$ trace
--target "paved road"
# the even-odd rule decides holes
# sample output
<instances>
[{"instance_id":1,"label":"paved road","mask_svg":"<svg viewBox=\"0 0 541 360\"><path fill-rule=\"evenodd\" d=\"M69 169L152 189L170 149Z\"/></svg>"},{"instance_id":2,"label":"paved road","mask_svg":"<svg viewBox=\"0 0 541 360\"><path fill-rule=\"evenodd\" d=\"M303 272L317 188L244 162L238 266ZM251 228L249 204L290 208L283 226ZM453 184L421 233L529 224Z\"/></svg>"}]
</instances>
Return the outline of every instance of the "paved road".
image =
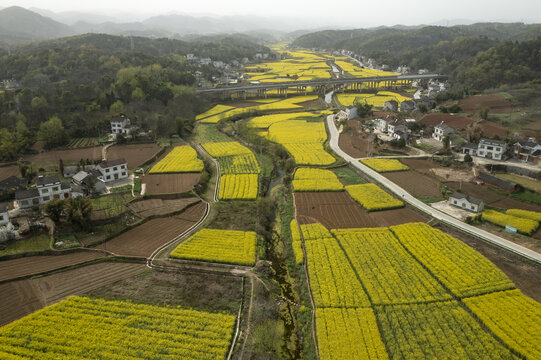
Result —
<instances>
[{"instance_id":1,"label":"paved road","mask_svg":"<svg viewBox=\"0 0 541 360\"><path fill-rule=\"evenodd\" d=\"M449 225L459 229L467 233L531 260L537 263L541 264L541 254L521 246L488 232L467 224L444 213L422 202L394 183L375 171L361 163L341 150L338 144L339 133L333 120L333 115L327 116L327 123L330 134L330 147L341 157L346 161L384 186L404 201L435 218Z\"/></svg>"}]
</instances>

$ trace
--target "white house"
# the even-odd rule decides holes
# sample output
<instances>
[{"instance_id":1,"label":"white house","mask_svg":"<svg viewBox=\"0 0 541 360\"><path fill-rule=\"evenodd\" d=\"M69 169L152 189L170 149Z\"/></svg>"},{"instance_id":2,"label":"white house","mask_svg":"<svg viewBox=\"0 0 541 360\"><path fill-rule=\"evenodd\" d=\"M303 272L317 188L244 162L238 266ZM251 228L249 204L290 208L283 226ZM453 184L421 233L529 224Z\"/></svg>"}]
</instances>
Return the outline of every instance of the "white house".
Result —
<instances>
[{"instance_id":1,"label":"white house","mask_svg":"<svg viewBox=\"0 0 541 360\"><path fill-rule=\"evenodd\" d=\"M207 58L209 57L205 58L201 58L200 60L200 63L204 65L208 65L212 62L211 58Z\"/></svg>"},{"instance_id":2,"label":"white house","mask_svg":"<svg viewBox=\"0 0 541 360\"><path fill-rule=\"evenodd\" d=\"M374 125L376 129L384 133L386 133L388 129L388 125L389 121L385 119L380 118L374 120Z\"/></svg>"},{"instance_id":3,"label":"white house","mask_svg":"<svg viewBox=\"0 0 541 360\"><path fill-rule=\"evenodd\" d=\"M405 125L401 122L397 120L388 123L387 130L388 135L389 135L396 138L395 134L400 132L402 133L406 133L407 135L407 126Z\"/></svg>"},{"instance_id":4,"label":"white house","mask_svg":"<svg viewBox=\"0 0 541 360\"><path fill-rule=\"evenodd\" d=\"M502 160L507 149L507 145L504 141L485 139L484 138L480 140L477 152L477 156L492 159L498 160Z\"/></svg>"},{"instance_id":5,"label":"white house","mask_svg":"<svg viewBox=\"0 0 541 360\"><path fill-rule=\"evenodd\" d=\"M463 194L459 192L454 192L449 198L449 203L454 206L462 209L477 213L484 210L484 203L482 200Z\"/></svg>"},{"instance_id":6,"label":"white house","mask_svg":"<svg viewBox=\"0 0 541 360\"><path fill-rule=\"evenodd\" d=\"M117 134L128 135L132 130L131 120L124 115L123 114L119 116L112 118L110 121L111 126L111 130L113 134Z\"/></svg>"},{"instance_id":7,"label":"white house","mask_svg":"<svg viewBox=\"0 0 541 360\"><path fill-rule=\"evenodd\" d=\"M53 199L68 199L71 195L71 186L68 184L62 184L57 176L39 176L36 182L36 188L29 189L16 192L15 197L19 208L27 208L33 206L38 206L46 203Z\"/></svg>"},{"instance_id":8,"label":"white house","mask_svg":"<svg viewBox=\"0 0 541 360\"><path fill-rule=\"evenodd\" d=\"M92 170L96 169L96 165L89 164L91 165L83 165L85 166L76 165L64 166L63 171L63 176L66 177L72 177L76 174L81 171L84 171L88 172Z\"/></svg>"},{"instance_id":9,"label":"white house","mask_svg":"<svg viewBox=\"0 0 541 360\"><path fill-rule=\"evenodd\" d=\"M466 143L461 147L462 153L467 154L468 154L471 156L477 156L478 144L470 143Z\"/></svg>"},{"instance_id":10,"label":"white house","mask_svg":"<svg viewBox=\"0 0 541 360\"><path fill-rule=\"evenodd\" d=\"M442 121L441 123L434 128L434 132L432 135L433 138L438 141L443 141L443 138L448 135L451 134L455 133L454 129L447 125Z\"/></svg>"},{"instance_id":11,"label":"white house","mask_svg":"<svg viewBox=\"0 0 541 360\"><path fill-rule=\"evenodd\" d=\"M107 183L108 182L126 178L128 177L128 172L127 163L125 159L117 159L115 160L104 160L98 165L98 169L103 176L103 181Z\"/></svg>"},{"instance_id":12,"label":"white house","mask_svg":"<svg viewBox=\"0 0 541 360\"><path fill-rule=\"evenodd\" d=\"M4 226L8 224L10 222L8 210L8 205L5 203L0 203L0 226Z\"/></svg>"},{"instance_id":13,"label":"white house","mask_svg":"<svg viewBox=\"0 0 541 360\"><path fill-rule=\"evenodd\" d=\"M88 171L81 171L72 177L72 180L75 185L78 185L78 189L86 190L82 193L100 192L104 192L106 189L104 178L101 172L96 169Z\"/></svg>"},{"instance_id":14,"label":"white house","mask_svg":"<svg viewBox=\"0 0 541 360\"><path fill-rule=\"evenodd\" d=\"M531 162L535 164L539 164L541 157L541 145L537 144L536 139L531 137L526 140L521 140L514 144L513 151L513 157L519 160L526 162Z\"/></svg>"},{"instance_id":15,"label":"white house","mask_svg":"<svg viewBox=\"0 0 541 360\"><path fill-rule=\"evenodd\" d=\"M194 61L198 60L198 57L196 56L192 53L186 55L186 60L189 61Z\"/></svg>"}]
</instances>

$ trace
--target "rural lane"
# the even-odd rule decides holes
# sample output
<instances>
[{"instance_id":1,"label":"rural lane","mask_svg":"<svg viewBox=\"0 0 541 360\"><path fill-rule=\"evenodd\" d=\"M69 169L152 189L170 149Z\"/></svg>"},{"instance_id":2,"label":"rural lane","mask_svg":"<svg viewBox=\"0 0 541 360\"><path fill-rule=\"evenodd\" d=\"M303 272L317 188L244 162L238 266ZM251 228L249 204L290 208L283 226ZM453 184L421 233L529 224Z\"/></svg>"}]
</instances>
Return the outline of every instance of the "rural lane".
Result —
<instances>
[{"instance_id":1,"label":"rural lane","mask_svg":"<svg viewBox=\"0 0 541 360\"><path fill-rule=\"evenodd\" d=\"M329 143L332 150L350 164L387 188L404 201L425 213L449 225L459 229L469 234L505 249L537 263L541 265L541 254L521 246L495 235L465 223L442 212L422 202L394 183L349 155L342 151L338 144L339 136L338 130L333 119L333 115L327 116L327 124L330 135Z\"/></svg>"}]
</instances>

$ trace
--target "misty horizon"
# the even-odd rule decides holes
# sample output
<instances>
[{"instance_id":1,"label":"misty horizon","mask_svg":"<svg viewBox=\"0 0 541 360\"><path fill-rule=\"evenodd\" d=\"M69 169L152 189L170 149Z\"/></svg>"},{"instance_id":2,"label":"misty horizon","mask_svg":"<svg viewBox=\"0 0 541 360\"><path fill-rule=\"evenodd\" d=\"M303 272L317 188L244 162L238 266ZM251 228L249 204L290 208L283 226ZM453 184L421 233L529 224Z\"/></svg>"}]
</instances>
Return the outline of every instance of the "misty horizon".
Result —
<instances>
[{"instance_id":1,"label":"misty horizon","mask_svg":"<svg viewBox=\"0 0 541 360\"><path fill-rule=\"evenodd\" d=\"M152 9L145 6L134 7L130 4L119 1L112 3L99 0L94 2L92 7L83 4L59 0L43 2L30 0L22 1L3 1L0 8L19 6L68 25L72 25L78 22L97 24L109 22L122 23L143 22L153 17L174 15L187 16L199 19L219 19L225 17L237 17L249 20L251 16L255 22L261 21L259 30L270 26L282 27L271 30L280 31L291 31L305 29L318 29L329 28L342 29L371 28L381 26L409 26L432 25L446 26L465 25L483 22L497 22L508 23L512 22L535 23L541 22L541 3L523 0L515 1L512 6L508 3L495 6L493 2L484 1L473 3L468 3L462 0L447 6L426 1L419 1L405 5L397 1L386 3L385 9L374 3L363 4L347 0L344 4L344 8L358 10L344 12L329 16L327 6L322 9L320 5L310 6L304 1L284 5L285 12L278 9L280 1L273 3L273 9L264 9L260 11L245 1L231 1L223 8L224 4L209 0L193 4L179 4L165 0L152 2ZM364 13L381 15L362 17Z\"/></svg>"}]
</instances>

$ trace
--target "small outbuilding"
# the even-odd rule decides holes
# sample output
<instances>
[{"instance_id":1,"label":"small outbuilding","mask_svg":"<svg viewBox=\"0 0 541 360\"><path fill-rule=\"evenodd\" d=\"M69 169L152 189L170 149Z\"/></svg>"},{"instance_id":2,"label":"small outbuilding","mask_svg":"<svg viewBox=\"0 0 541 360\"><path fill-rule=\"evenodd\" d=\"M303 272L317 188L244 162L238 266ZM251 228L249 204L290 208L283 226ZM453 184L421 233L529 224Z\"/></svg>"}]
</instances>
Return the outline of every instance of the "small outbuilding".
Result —
<instances>
[{"instance_id":1,"label":"small outbuilding","mask_svg":"<svg viewBox=\"0 0 541 360\"><path fill-rule=\"evenodd\" d=\"M470 211L476 213L480 212L484 210L484 202L481 200L459 192L454 192L449 198L449 203L454 206L462 209Z\"/></svg>"}]
</instances>

